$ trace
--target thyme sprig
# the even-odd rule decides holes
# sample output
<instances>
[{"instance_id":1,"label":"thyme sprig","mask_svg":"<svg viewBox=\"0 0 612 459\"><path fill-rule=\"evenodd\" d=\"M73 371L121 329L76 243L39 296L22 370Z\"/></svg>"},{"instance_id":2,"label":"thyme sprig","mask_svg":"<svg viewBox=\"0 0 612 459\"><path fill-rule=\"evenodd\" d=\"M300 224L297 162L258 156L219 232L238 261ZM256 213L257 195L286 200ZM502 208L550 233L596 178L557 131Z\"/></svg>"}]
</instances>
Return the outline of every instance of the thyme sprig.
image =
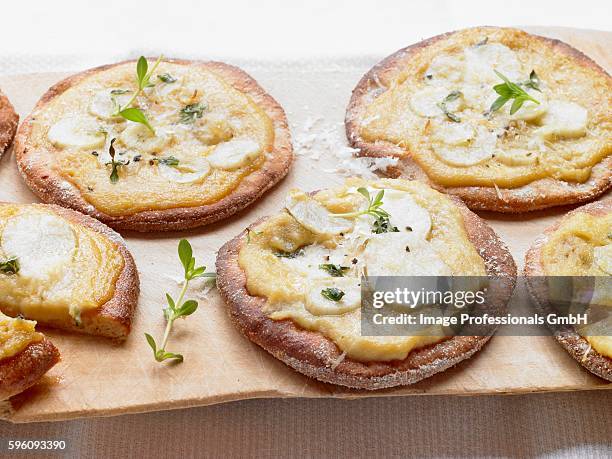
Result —
<instances>
[{"instance_id":1,"label":"thyme sprig","mask_svg":"<svg viewBox=\"0 0 612 459\"><path fill-rule=\"evenodd\" d=\"M496 70L493 71L505 82L492 87L499 96L493 103L487 113L490 114L502 108L509 100L513 100L510 111L511 115L518 111L526 101L531 101L539 106L540 102L528 94L521 86L521 84L513 83L505 76ZM522 83L539 91L539 79L533 70L530 75L529 85Z\"/></svg>"},{"instance_id":2,"label":"thyme sprig","mask_svg":"<svg viewBox=\"0 0 612 459\"><path fill-rule=\"evenodd\" d=\"M183 362L184 358L181 354L166 351L168 340L175 320L179 318L184 318L194 313L198 307L198 302L194 300L184 300L190 281L194 279L203 277L212 278L216 277L216 273L206 273L206 266L195 267L195 259L193 255L192 245L185 239L179 241L178 252L179 258L184 269L184 280L182 289L176 302L167 292L166 297L168 307L163 310L164 316L167 322L161 344L158 347L154 338L150 334L145 333L146 340L153 351L154 357L157 362L162 362L168 359L174 360L178 362Z\"/></svg>"},{"instance_id":3,"label":"thyme sprig","mask_svg":"<svg viewBox=\"0 0 612 459\"><path fill-rule=\"evenodd\" d=\"M117 183L119 179L118 169L122 166L126 166L131 162L128 160L116 159L116 152L114 146L114 142L116 141L116 137L110 140L109 150L109 154L112 160L104 165L111 165L111 169L110 180L113 184Z\"/></svg>"},{"instance_id":4,"label":"thyme sprig","mask_svg":"<svg viewBox=\"0 0 612 459\"><path fill-rule=\"evenodd\" d=\"M368 207L364 210L352 212L336 214L333 214L334 217L341 218L355 218L364 215L371 215L377 219L381 218L388 218L390 217L389 213L382 209L384 193L384 190L380 190L373 198L365 187L361 187L356 190L368 201Z\"/></svg>"},{"instance_id":5,"label":"thyme sprig","mask_svg":"<svg viewBox=\"0 0 612 459\"><path fill-rule=\"evenodd\" d=\"M131 121L143 124L155 135L155 131L149 122L145 114L139 109L131 106L146 87L152 86L149 80L163 58L164 57L160 55L149 72L148 63L144 56L140 56L137 62L136 73L137 85L138 89L133 94L129 101L122 106L118 106L115 115L120 116Z\"/></svg>"}]
</instances>

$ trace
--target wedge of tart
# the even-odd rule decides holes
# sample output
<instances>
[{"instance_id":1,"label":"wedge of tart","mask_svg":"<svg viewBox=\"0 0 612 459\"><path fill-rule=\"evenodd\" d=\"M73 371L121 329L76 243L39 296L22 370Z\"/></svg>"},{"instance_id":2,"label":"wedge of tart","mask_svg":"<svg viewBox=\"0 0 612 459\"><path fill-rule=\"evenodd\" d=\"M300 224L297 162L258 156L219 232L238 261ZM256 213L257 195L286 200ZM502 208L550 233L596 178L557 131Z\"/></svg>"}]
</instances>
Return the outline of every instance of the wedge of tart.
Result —
<instances>
[{"instance_id":1,"label":"wedge of tart","mask_svg":"<svg viewBox=\"0 0 612 459\"><path fill-rule=\"evenodd\" d=\"M92 216L114 228L142 231L165 231L189 228L221 220L245 208L281 179L288 171L293 157L287 120L281 107L249 75L237 68L223 63L176 60L148 61L138 60L99 67L70 77L52 87L41 99L31 114L22 124L16 138L16 156L20 170L27 184L44 202L62 205ZM138 83L146 68L147 82Z\"/></svg>"},{"instance_id":2,"label":"wedge of tart","mask_svg":"<svg viewBox=\"0 0 612 459\"><path fill-rule=\"evenodd\" d=\"M612 274L612 198L585 205L570 212L547 230L536 241L526 254L525 271L528 280L534 278L529 284L531 293L541 309L550 312L550 293L540 280L548 276L567 276L592 278L594 290L599 299L591 298L600 307L609 307L606 330L608 335L601 336L591 333L587 334L582 328L571 325L564 325L556 327L554 336L567 352L584 367L593 373L612 382L612 322L610 318L612 311L612 301L609 278ZM599 277L607 277L605 283L598 284Z\"/></svg>"},{"instance_id":3,"label":"wedge of tart","mask_svg":"<svg viewBox=\"0 0 612 459\"><path fill-rule=\"evenodd\" d=\"M361 80L353 92L346 116L346 129L349 142L365 156L396 156L400 159L397 167L389 171L390 175L422 180L435 188L461 197L470 208L506 212L520 212L592 200L610 188L612 183L612 79L608 73L585 55L565 43L514 29L479 27L439 35L400 50L373 67Z\"/></svg>"},{"instance_id":4,"label":"wedge of tart","mask_svg":"<svg viewBox=\"0 0 612 459\"><path fill-rule=\"evenodd\" d=\"M0 159L11 144L15 135L17 129L19 118L8 98L0 90Z\"/></svg>"},{"instance_id":5,"label":"wedge of tart","mask_svg":"<svg viewBox=\"0 0 612 459\"><path fill-rule=\"evenodd\" d=\"M19 318L11 318L0 313L0 400L4 400L23 391L34 384L52 367L59 361L59 352L51 342L40 333L35 331L35 322Z\"/></svg>"},{"instance_id":6,"label":"wedge of tart","mask_svg":"<svg viewBox=\"0 0 612 459\"><path fill-rule=\"evenodd\" d=\"M497 276L509 279L503 295L504 302L509 298L515 281L516 267L508 250L491 229L456 198L442 194L419 182L388 179L372 182L351 179L342 187L309 194L294 190L288 195L285 211L255 223L221 248L217 260L217 285L235 324L248 338L297 371L325 382L370 390L414 383L446 369L471 356L487 342L490 336L389 336L377 337L361 336L360 322L361 274L407 276ZM367 204L363 190L376 197L384 190L382 208L391 216L381 220L361 212ZM329 288L340 293L335 298L329 295Z\"/></svg>"},{"instance_id":7,"label":"wedge of tart","mask_svg":"<svg viewBox=\"0 0 612 459\"><path fill-rule=\"evenodd\" d=\"M123 339L128 335L139 292L139 278L133 259L121 237L99 221L71 210L52 205L0 203L0 311L12 317L18 316L37 321L40 325L113 338Z\"/></svg>"}]
</instances>

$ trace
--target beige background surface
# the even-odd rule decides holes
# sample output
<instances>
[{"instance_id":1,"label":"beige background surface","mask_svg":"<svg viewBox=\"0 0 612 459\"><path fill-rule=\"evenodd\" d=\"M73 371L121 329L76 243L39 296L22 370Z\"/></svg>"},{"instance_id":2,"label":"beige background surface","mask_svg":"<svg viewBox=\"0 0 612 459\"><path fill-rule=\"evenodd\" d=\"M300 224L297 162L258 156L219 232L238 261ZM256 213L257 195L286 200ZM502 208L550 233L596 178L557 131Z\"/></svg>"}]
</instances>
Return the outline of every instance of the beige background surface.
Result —
<instances>
[{"instance_id":1,"label":"beige background surface","mask_svg":"<svg viewBox=\"0 0 612 459\"><path fill-rule=\"evenodd\" d=\"M221 456L259 455L283 457L298 453L304 455L443 456L524 456L537 454L567 456L585 455L607 457L612 454L611 409L612 391L519 396L455 397L449 396L388 398L348 401L326 400L255 400L179 411L47 424L21 425L0 424L0 438L67 438L71 457L86 452L89 456L110 457L124 452L134 456L173 454ZM269 90L278 82L262 79L267 66L244 61L247 56L269 57L290 49L311 56L299 62L303 72L315 72L331 78L326 89L342 89L334 78L340 69L347 69L356 76L383 55L415 40L444 30L480 23L512 24L541 23L567 24L604 28L610 12L606 2L585 1L577 9L574 2L522 2L509 10L483 2L462 2L460 9L452 2L428 2L412 9L407 1L403 8L390 4L364 15L355 2L326 8L319 2L306 12L302 7L294 11L299 19L289 20L288 5L284 6L288 39L280 40L268 31L248 41L213 39L207 26L200 33L208 41L184 40L181 54L202 57L201 46L216 50L205 54L236 56L234 62L243 63ZM44 70L77 69L105 61L121 57L140 54L144 48L142 36L131 39L124 34L112 34L115 45L86 52L99 34L81 34L77 41L68 31L71 14L60 2L54 2L52 12L42 9L33 15L43 28L1 53L3 59L0 73L10 74ZM94 26L111 25L116 16L123 32L127 26L140 30L145 21L164 16L165 9L136 13L136 2L106 2L104 11L114 17L103 18ZM296 135L302 131L304 119L317 116L318 106L309 102L289 113ZM340 48L353 56L367 54L376 56L368 59L313 59L312 55L337 55ZM177 37L182 25L171 15L159 37ZM308 23L319 16L326 25L335 18L337 27L309 28ZM316 103L321 88L306 81L300 81ZM337 128L344 101L333 107L336 114L325 127ZM377 20L375 33L350 35ZM58 10L64 14L65 27L57 27L48 16L58 17ZM169 40L143 39L156 51ZM193 4L188 15L196 19L205 17ZM14 7L22 15L28 12L28 2L21 2ZM271 10L251 11L247 17L260 18ZM285 105L290 98L288 93L274 94ZM18 21L12 21L2 30L8 35ZM39 94L26 82L21 84L32 90L32 99ZM261 212L275 207L263 201ZM125 47L117 41L117 36L125 37ZM294 46L301 33L303 46ZM51 44L54 49L41 47L40 43ZM611 56L602 47L600 56ZM267 52L257 52L258 45ZM9 78L15 86L21 83ZM104 370L92 369L102 375ZM336 37L328 47L330 37Z\"/></svg>"}]
</instances>

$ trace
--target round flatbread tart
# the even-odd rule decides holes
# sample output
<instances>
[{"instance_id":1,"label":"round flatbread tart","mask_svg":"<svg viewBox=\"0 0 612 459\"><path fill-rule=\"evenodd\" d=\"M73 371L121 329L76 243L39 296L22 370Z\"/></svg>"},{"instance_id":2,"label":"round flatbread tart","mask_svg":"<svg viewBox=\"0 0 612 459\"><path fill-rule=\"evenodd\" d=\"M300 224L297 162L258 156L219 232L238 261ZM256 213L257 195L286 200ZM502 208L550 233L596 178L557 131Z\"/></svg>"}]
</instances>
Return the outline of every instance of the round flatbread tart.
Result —
<instances>
[{"instance_id":1,"label":"round flatbread tart","mask_svg":"<svg viewBox=\"0 0 612 459\"><path fill-rule=\"evenodd\" d=\"M43 201L69 207L92 216L114 228L142 231L162 231L186 229L219 221L245 208L285 176L293 159L290 135L284 111L251 77L238 68L219 62L202 62L168 59L149 60L142 59L98 67L70 77L53 86L41 99L17 132L15 148L19 169L28 185Z\"/></svg>"},{"instance_id":2,"label":"round flatbread tart","mask_svg":"<svg viewBox=\"0 0 612 459\"><path fill-rule=\"evenodd\" d=\"M514 29L487 27L479 27L439 35L403 49L380 62L363 77L353 92L346 116L346 135L361 156L393 156L399 158L396 166L386 169L389 176L421 180L440 190L461 197L471 209L507 212L524 212L558 205L590 201L612 186L612 79L608 73L588 57L565 43Z\"/></svg>"},{"instance_id":3,"label":"round flatbread tart","mask_svg":"<svg viewBox=\"0 0 612 459\"><path fill-rule=\"evenodd\" d=\"M0 203L0 309L5 315L37 321L41 325L123 340L129 334L133 315L139 295L139 277L134 261L121 236L102 223L88 216L56 205Z\"/></svg>"},{"instance_id":4,"label":"round flatbread tart","mask_svg":"<svg viewBox=\"0 0 612 459\"><path fill-rule=\"evenodd\" d=\"M15 135L17 129L19 118L8 98L0 90L0 159L11 144Z\"/></svg>"},{"instance_id":5,"label":"round flatbread tart","mask_svg":"<svg viewBox=\"0 0 612 459\"><path fill-rule=\"evenodd\" d=\"M491 229L456 198L445 195L419 182L387 179L371 182L351 178L343 187L310 193L292 190L287 197L285 210L276 215L260 220L221 248L217 260L217 285L235 324L248 338L297 371L324 382L371 390L410 384L444 370L471 356L485 344L491 336L361 336L361 276L497 276L509 280L501 298L505 303L511 295L517 269L508 250Z\"/></svg>"},{"instance_id":6,"label":"round flatbread tart","mask_svg":"<svg viewBox=\"0 0 612 459\"><path fill-rule=\"evenodd\" d=\"M588 326L560 325L555 331L555 337L571 356L593 373L612 382L612 322L609 317L612 310L612 298L610 288L610 276L612 276L612 198L600 202L596 202L580 207L569 213L544 232L526 254L525 271L527 279L546 279L546 276L572 276L592 279L593 296L590 303L598 306L603 321L598 324L599 330L604 330L608 333L603 336L590 332ZM550 289L540 282L532 281L528 285L538 307L550 310ZM601 314L601 307L606 310L605 316ZM568 279L564 284L569 285Z\"/></svg>"}]
</instances>

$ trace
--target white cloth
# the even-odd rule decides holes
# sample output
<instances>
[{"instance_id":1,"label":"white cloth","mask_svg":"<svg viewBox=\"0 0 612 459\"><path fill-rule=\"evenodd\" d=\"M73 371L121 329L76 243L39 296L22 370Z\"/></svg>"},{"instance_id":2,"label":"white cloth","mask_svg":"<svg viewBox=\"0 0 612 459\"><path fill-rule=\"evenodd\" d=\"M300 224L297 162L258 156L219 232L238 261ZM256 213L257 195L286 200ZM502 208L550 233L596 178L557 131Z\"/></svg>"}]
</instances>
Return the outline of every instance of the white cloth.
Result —
<instances>
[{"instance_id":1,"label":"white cloth","mask_svg":"<svg viewBox=\"0 0 612 459\"><path fill-rule=\"evenodd\" d=\"M3 2L0 11L3 45L0 52L0 74L79 70L104 62L111 62L144 54L207 59L291 59L373 55L386 55L406 45L439 33L477 25L544 25L605 30L610 27L610 2L606 0L585 0L578 3L567 0L518 0L511 2L480 0L377 1L367 0L311 0L307 1L261 0L202 1L198 0L107 0L98 2L70 0L39 1L20 0Z\"/></svg>"},{"instance_id":2,"label":"white cloth","mask_svg":"<svg viewBox=\"0 0 612 459\"><path fill-rule=\"evenodd\" d=\"M54 423L22 425L0 424L0 438L66 439L68 443L66 454L70 457L106 458L121 457L221 457L226 458L251 457L375 457L591 457L609 458L612 454L612 436L611 421L612 391L577 393L466 397L430 396L378 398L347 401L318 399L312 400L252 400L178 411Z\"/></svg>"}]
</instances>

